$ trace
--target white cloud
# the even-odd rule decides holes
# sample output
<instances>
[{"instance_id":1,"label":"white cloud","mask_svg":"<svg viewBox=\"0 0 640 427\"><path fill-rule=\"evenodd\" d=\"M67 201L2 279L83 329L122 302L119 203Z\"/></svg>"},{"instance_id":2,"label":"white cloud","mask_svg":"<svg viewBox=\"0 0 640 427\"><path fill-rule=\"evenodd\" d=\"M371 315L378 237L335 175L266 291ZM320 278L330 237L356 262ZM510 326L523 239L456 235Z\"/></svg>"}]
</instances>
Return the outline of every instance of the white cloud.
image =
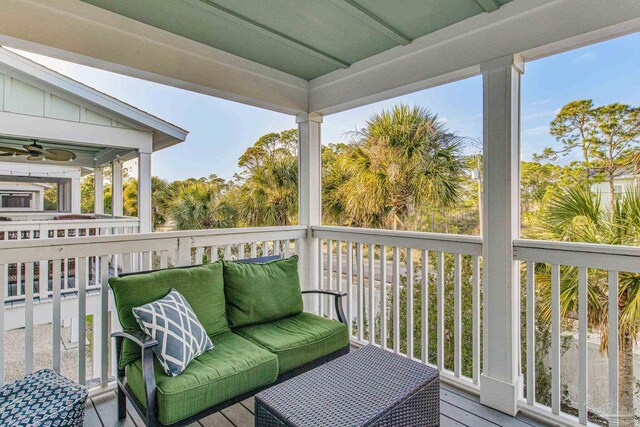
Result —
<instances>
[{"instance_id":1,"label":"white cloud","mask_svg":"<svg viewBox=\"0 0 640 427\"><path fill-rule=\"evenodd\" d=\"M535 136L546 135L549 133L549 127L547 126L539 126L535 127L523 129L522 134L525 137Z\"/></svg>"},{"instance_id":2,"label":"white cloud","mask_svg":"<svg viewBox=\"0 0 640 427\"><path fill-rule=\"evenodd\" d=\"M531 113L522 116L523 121L533 120L540 119L551 119L557 114L558 110L545 110L541 111L535 111Z\"/></svg>"},{"instance_id":3,"label":"white cloud","mask_svg":"<svg viewBox=\"0 0 640 427\"><path fill-rule=\"evenodd\" d=\"M596 54L591 51L587 51L577 57L573 62L576 64L580 64L591 61L591 60L596 58Z\"/></svg>"}]
</instances>

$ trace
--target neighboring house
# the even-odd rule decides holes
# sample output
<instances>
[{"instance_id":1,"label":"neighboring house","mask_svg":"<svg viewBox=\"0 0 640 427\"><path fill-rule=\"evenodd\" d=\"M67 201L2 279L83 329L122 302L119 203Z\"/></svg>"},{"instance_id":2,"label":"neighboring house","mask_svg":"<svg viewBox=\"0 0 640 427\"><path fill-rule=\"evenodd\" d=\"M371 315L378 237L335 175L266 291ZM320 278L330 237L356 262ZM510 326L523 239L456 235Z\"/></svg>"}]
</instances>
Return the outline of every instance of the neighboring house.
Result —
<instances>
[{"instance_id":1,"label":"neighboring house","mask_svg":"<svg viewBox=\"0 0 640 427\"><path fill-rule=\"evenodd\" d=\"M0 48L0 218L0 241L12 241L152 232L151 163L152 153L183 142L189 132L170 123L36 63L14 52ZM3 318L5 330L25 328L25 314L21 310L28 298L26 282L32 279L39 302L31 320L33 326L49 323L51 299L43 298L60 276L62 292L67 300L76 299L79 283L86 278L86 316L93 316L94 326L100 328L96 309L101 296L96 288L103 267L110 271L140 265L144 260L121 256L102 263L99 257L92 257L85 263L78 263L75 258L64 259L55 264L46 262L5 264L0 282L0 303L5 310ZM138 196L138 217L123 217L123 162L137 160ZM87 215L81 215L81 178L94 174L94 210ZM104 168L111 170L112 195L111 213L104 215ZM56 210L44 210L44 190L56 185ZM61 313L62 324L69 325L80 318L72 311ZM77 329L74 325L70 332L71 341L76 341Z\"/></svg>"},{"instance_id":2,"label":"neighboring house","mask_svg":"<svg viewBox=\"0 0 640 427\"><path fill-rule=\"evenodd\" d=\"M57 184L57 211L46 216L35 212L44 209L37 190L7 193L0 210L13 220L51 220L55 217L67 217L80 214L81 208L80 193L82 176L95 174L94 217L104 217L103 168L111 167L113 188L111 216L115 219L123 216L122 166L125 161L136 159L138 164L139 202L138 224L134 228L129 226L133 218L128 218L127 227L144 232L151 232L151 154L156 151L184 142L188 132L170 123L36 63L16 53L0 47L0 182L23 185ZM11 192L14 188L4 186Z\"/></svg>"},{"instance_id":3,"label":"neighboring house","mask_svg":"<svg viewBox=\"0 0 640 427\"><path fill-rule=\"evenodd\" d=\"M40 212L44 211L45 205L44 201L45 191L53 187L51 184L35 182L4 182L0 181L0 213L9 213L17 210L34 211Z\"/></svg>"},{"instance_id":4,"label":"neighboring house","mask_svg":"<svg viewBox=\"0 0 640 427\"><path fill-rule=\"evenodd\" d=\"M619 172L614 178L614 191L617 198L622 197L630 191L633 187L640 185L640 175L632 173L631 171L625 170ZM602 181L604 182L595 183L591 185L592 192L601 194L601 200L609 200L610 192L609 181Z\"/></svg>"}]
</instances>

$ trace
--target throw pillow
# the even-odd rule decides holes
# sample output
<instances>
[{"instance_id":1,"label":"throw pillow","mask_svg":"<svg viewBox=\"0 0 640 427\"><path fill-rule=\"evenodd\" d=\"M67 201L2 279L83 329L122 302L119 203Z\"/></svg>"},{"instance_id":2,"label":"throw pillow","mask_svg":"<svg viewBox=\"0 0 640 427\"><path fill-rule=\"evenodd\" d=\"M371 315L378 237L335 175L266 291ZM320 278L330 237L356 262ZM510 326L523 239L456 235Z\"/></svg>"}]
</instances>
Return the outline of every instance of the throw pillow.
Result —
<instances>
[{"instance_id":1,"label":"throw pillow","mask_svg":"<svg viewBox=\"0 0 640 427\"><path fill-rule=\"evenodd\" d=\"M133 309L133 313L143 331L159 342L153 350L165 373L169 376L176 376L183 372L191 361L206 351L213 348L213 344L186 299L173 288L168 295L159 300Z\"/></svg>"},{"instance_id":2,"label":"throw pillow","mask_svg":"<svg viewBox=\"0 0 640 427\"><path fill-rule=\"evenodd\" d=\"M297 267L299 257L294 256L290 258L260 263L247 263L228 261L223 261L224 288L227 305L227 316L231 327L238 327L267 322L294 315L303 312L303 303Z\"/></svg>"}]
</instances>

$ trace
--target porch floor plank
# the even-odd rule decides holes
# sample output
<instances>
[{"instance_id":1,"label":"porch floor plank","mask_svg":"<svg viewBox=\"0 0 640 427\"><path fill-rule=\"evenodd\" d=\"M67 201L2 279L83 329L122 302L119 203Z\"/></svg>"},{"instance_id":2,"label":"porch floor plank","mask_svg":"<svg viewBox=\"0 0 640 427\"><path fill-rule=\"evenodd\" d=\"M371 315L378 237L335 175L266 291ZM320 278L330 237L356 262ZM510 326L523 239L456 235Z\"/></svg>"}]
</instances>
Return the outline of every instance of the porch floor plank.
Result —
<instances>
[{"instance_id":1,"label":"porch floor plank","mask_svg":"<svg viewBox=\"0 0 640 427\"><path fill-rule=\"evenodd\" d=\"M515 418L482 405L479 401L478 397L455 388L444 383L441 387L440 399L441 399L441 411L449 416L452 416L442 409L443 404L450 405L449 409L453 411L456 408L473 415L484 422L506 427L525 427L538 426L541 425L524 416L516 417ZM453 416L454 419L459 419ZM480 425L480 420L477 424Z\"/></svg>"},{"instance_id":2,"label":"porch floor plank","mask_svg":"<svg viewBox=\"0 0 640 427\"><path fill-rule=\"evenodd\" d=\"M234 426L239 427L250 427L254 425L254 415L241 404L236 404L234 405L222 410L221 412Z\"/></svg>"},{"instance_id":3,"label":"porch floor plank","mask_svg":"<svg viewBox=\"0 0 640 427\"><path fill-rule=\"evenodd\" d=\"M221 412L217 412L199 420L200 425L203 427L235 427Z\"/></svg>"},{"instance_id":4,"label":"porch floor plank","mask_svg":"<svg viewBox=\"0 0 640 427\"><path fill-rule=\"evenodd\" d=\"M127 419L120 421L117 418L117 409L116 392L111 392L91 399L101 423L103 427L138 427L130 413L127 414ZM88 426L95 427L90 424L89 425L85 419L85 426L90 427Z\"/></svg>"},{"instance_id":5,"label":"porch floor plank","mask_svg":"<svg viewBox=\"0 0 640 427\"><path fill-rule=\"evenodd\" d=\"M495 426L508 427L542 427L546 425L533 420L524 415L519 415L515 418L481 405L478 397L443 383L440 394L441 427L458 427L462 426L477 427L491 427ZM116 426L135 427L142 427L143 424L133 409L128 406L128 416L126 422L118 422L116 411L116 397L115 392L91 399L87 406L85 421L85 427L112 427ZM223 410L203 418L193 423L188 427L254 427L254 422L253 410L254 406L254 399L250 398Z\"/></svg>"}]
</instances>

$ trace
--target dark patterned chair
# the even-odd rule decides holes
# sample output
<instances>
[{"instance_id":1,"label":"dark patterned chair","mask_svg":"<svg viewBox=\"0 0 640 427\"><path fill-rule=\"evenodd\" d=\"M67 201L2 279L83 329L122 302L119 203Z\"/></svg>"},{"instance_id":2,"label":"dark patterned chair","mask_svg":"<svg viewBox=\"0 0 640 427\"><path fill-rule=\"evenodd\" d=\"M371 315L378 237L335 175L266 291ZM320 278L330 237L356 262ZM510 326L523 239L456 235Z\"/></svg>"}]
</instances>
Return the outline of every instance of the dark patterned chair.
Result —
<instances>
[{"instance_id":1,"label":"dark patterned chair","mask_svg":"<svg viewBox=\"0 0 640 427\"><path fill-rule=\"evenodd\" d=\"M44 369L29 375L20 380L0 387L0 425L6 427L19 426L42 427L83 426L85 411L85 406L88 395L86 388L73 382L49 369Z\"/></svg>"}]
</instances>

